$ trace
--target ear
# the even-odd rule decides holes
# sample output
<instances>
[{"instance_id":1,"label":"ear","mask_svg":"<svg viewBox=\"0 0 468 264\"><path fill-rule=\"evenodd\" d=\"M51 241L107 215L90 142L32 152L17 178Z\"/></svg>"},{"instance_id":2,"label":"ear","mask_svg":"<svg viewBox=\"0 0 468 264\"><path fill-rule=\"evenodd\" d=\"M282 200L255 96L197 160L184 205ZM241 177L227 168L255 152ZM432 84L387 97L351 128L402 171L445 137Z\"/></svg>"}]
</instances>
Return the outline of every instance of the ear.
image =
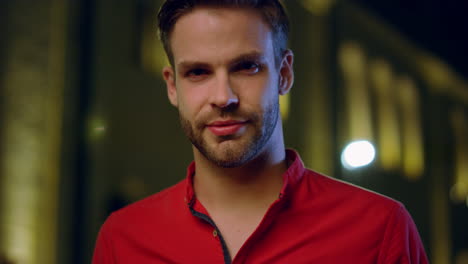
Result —
<instances>
[{"instance_id":1,"label":"ear","mask_svg":"<svg viewBox=\"0 0 468 264\"><path fill-rule=\"evenodd\" d=\"M165 66L163 69L162 74L164 79L166 83L167 92L170 103L177 108L178 104L177 91L175 81L175 74L173 68L170 66Z\"/></svg>"},{"instance_id":2,"label":"ear","mask_svg":"<svg viewBox=\"0 0 468 264\"><path fill-rule=\"evenodd\" d=\"M283 55L283 56L279 71L280 76L279 83L279 93L280 95L284 95L288 93L292 87L294 80L294 74L293 67L294 55L292 51L290 50L286 50Z\"/></svg>"}]
</instances>

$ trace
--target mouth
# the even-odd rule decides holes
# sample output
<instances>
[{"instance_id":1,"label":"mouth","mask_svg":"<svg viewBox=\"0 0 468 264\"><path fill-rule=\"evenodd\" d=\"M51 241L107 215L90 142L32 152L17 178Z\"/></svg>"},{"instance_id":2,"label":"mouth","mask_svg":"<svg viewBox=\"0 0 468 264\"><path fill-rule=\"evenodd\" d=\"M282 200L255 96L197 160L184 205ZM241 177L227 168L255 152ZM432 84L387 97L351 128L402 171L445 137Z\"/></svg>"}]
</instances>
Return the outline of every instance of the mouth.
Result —
<instances>
[{"instance_id":1,"label":"mouth","mask_svg":"<svg viewBox=\"0 0 468 264\"><path fill-rule=\"evenodd\" d=\"M214 135L219 136L225 136L232 135L238 133L241 129L245 127L247 123L247 121L227 120L223 121L215 121L208 124L207 127Z\"/></svg>"}]
</instances>

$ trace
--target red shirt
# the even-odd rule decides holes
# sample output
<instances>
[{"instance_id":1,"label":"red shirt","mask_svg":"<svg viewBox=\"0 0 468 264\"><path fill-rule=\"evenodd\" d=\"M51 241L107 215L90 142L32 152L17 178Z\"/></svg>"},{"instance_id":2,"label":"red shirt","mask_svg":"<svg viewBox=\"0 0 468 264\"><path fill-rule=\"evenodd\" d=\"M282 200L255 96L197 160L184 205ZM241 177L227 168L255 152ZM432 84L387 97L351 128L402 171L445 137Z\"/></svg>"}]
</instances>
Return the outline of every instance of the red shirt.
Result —
<instances>
[{"instance_id":1,"label":"red shirt","mask_svg":"<svg viewBox=\"0 0 468 264\"><path fill-rule=\"evenodd\" d=\"M234 259L230 256L220 233L204 207L195 197L192 182L195 169L194 162L189 166L186 179L163 191L113 213L102 226L97 241L92 264L112 264L199 263L248 263L283 264L316 263L320 264L333 263L393 263L429 263L415 225L402 204L379 194L322 175L305 168L299 156L293 151L287 149L287 158L292 162L284 176L284 185L276 201L271 205L260 224L243 245Z\"/></svg>"}]
</instances>

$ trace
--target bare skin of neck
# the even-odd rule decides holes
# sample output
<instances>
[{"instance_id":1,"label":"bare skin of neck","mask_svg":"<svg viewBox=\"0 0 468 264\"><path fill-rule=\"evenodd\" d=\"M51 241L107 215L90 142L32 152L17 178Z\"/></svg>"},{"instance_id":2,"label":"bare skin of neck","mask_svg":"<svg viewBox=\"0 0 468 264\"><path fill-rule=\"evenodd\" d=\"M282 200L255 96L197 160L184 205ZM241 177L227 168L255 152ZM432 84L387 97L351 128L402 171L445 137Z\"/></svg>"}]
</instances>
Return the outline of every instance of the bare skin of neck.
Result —
<instances>
[{"instance_id":1,"label":"bare skin of neck","mask_svg":"<svg viewBox=\"0 0 468 264\"><path fill-rule=\"evenodd\" d=\"M222 168L205 159L205 157L195 149L196 174L194 178L194 188L198 199L207 210L223 236L232 257L236 255L240 248L257 227L271 204L277 199L283 184L282 176L287 168L285 157L284 144L280 135L280 139L272 144L267 144L259 157L243 166L235 168Z\"/></svg>"}]
</instances>

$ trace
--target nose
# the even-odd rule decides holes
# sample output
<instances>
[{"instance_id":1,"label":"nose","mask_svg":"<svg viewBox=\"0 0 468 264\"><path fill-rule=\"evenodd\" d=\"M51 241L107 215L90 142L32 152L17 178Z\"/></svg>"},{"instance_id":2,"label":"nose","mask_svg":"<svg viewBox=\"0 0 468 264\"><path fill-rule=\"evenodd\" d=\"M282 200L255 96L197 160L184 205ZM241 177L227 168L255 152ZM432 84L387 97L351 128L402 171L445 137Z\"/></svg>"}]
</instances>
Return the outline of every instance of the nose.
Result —
<instances>
[{"instance_id":1,"label":"nose","mask_svg":"<svg viewBox=\"0 0 468 264\"><path fill-rule=\"evenodd\" d=\"M233 88L233 86L228 74L224 73L220 73L216 79L216 83L214 83L211 98L211 104L216 107L221 108L230 108L237 105L239 102L238 96Z\"/></svg>"}]
</instances>

